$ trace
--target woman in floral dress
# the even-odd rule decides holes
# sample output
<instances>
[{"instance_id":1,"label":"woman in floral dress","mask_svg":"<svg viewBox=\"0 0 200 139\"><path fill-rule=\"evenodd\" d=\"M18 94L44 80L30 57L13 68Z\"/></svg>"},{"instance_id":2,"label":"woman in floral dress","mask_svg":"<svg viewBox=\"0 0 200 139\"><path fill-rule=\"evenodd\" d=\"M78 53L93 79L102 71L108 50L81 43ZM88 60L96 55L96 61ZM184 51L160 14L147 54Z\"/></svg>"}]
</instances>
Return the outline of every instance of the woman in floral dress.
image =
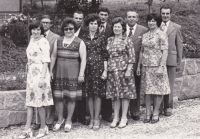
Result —
<instances>
[{"instance_id":1,"label":"woman in floral dress","mask_svg":"<svg viewBox=\"0 0 200 139\"><path fill-rule=\"evenodd\" d=\"M106 97L106 87L107 69L107 62L108 54L106 48L106 40L104 36L100 35L98 35L98 29L100 25L101 22L99 16L95 14L89 14L85 21L85 25L89 27L89 33L86 33L82 38L86 45L87 49L87 62L85 76L85 83L83 87L83 96L88 97L88 102L90 114L90 121L89 128L94 128L92 129L96 130L100 128L100 123L99 116L101 108L101 97Z\"/></svg>"},{"instance_id":2,"label":"woman in floral dress","mask_svg":"<svg viewBox=\"0 0 200 139\"><path fill-rule=\"evenodd\" d=\"M114 36L109 38L108 41L107 48L109 56L108 61L108 72L107 89L106 94L107 98L112 98L114 101L114 118L110 126L110 127L114 128L115 127L119 124L118 128L122 128L126 126L128 121L127 117L127 113L130 99L136 99L136 93L134 81L134 76L132 68L135 62L135 54L133 44L129 38L124 35L124 34L126 30L126 24L124 20L120 17L113 19L112 23L112 27L114 34ZM121 119L120 121L119 119L119 115L120 105L122 105L122 114Z\"/></svg>"},{"instance_id":3,"label":"woman in floral dress","mask_svg":"<svg viewBox=\"0 0 200 139\"><path fill-rule=\"evenodd\" d=\"M54 132L59 131L61 127L61 126L64 122L65 121L65 126L64 128L65 132L69 132L71 130L72 126L72 116L74 112L76 101L82 99L82 83L84 80L84 74L86 63L86 47L84 42L79 38L75 36L75 32L76 32L78 28L76 22L71 18L67 18L63 21L61 29L65 36L58 38L55 42L54 49L51 58L52 60L50 66L50 70L52 77L55 81L53 87L54 88L53 92L55 103L55 108L58 116L58 120L55 125L53 129ZM63 103L63 99L67 99L67 111L68 113L67 118L68 119L64 120L63 115L63 110L64 106ZM55 69L55 76L54 78L52 73L54 67Z\"/></svg>"},{"instance_id":4,"label":"woman in floral dress","mask_svg":"<svg viewBox=\"0 0 200 139\"><path fill-rule=\"evenodd\" d=\"M45 115L46 115L45 110L45 106L54 105L53 100L52 93L50 85L50 74L48 68L48 64L50 61L50 53L49 55L50 46L46 38L45 39L43 35L44 33L44 28L41 26L39 21L33 21L35 22L29 25L29 29L31 36L30 42L26 51L28 60L27 67L28 71L27 72L27 79L26 96L27 116L27 120L23 134L19 137L20 139L30 137L32 136L31 124L33 116L33 109L34 107L38 108L39 114L41 121L41 126L39 132L39 133L36 137L38 138L44 136L49 133L48 132L48 128L46 125L45 120L46 122Z\"/></svg>"},{"instance_id":5,"label":"woman in floral dress","mask_svg":"<svg viewBox=\"0 0 200 139\"><path fill-rule=\"evenodd\" d=\"M159 111L160 105L162 101L162 95L170 94L170 90L168 77L167 73L166 64L168 52L168 41L167 34L166 34L159 29L160 26L162 21L160 17L158 15L154 14L149 14L147 17L147 23L150 30L145 34L143 35L142 42L142 51L141 49L138 66L139 68L142 63L141 80L141 90L145 95L146 111L146 115L144 119L144 123L149 123L151 120L151 123L155 123L159 121ZM154 105L153 114L152 116L151 111L151 98L153 98ZM137 74L140 75L140 68L137 69Z\"/></svg>"}]
</instances>

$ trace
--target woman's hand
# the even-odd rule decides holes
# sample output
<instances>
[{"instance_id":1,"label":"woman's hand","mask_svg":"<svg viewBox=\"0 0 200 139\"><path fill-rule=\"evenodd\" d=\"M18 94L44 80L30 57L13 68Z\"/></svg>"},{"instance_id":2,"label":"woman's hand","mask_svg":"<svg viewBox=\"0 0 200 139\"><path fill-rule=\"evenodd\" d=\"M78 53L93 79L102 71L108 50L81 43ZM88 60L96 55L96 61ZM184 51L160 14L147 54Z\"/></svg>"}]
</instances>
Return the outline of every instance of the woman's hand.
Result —
<instances>
[{"instance_id":1,"label":"woman's hand","mask_svg":"<svg viewBox=\"0 0 200 139\"><path fill-rule=\"evenodd\" d=\"M130 79L131 77L131 70L126 70L125 77L125 78Z\"/></svg>"},{"instance_id":2,"label":"woman's hand","mask_svg":"<svg viewBox=\"0 0 200 139\"><path fill-rule=\"evenodd\" d=\"M140 68L137 68L136 73L139 77L141 75L141 71Z\"/></svg>"},{"instance_id":3,"label":"woman's hand","mask_svg":"<svg viewBox=\"0 0 200 139\"><path fill-rule=\"evenodd\" d=\"M159 66L158 70L156 72L157 76L159 76L163 75L164 67L163 66Z\"/></svg>"},{"instance_id":4,"label":"woman's hand","mask_svg":"<svg viewBox=\"0 0 200 139\"><path fill-rule=\"evenodd\" d=\"M106 78L107 80L107 71L105 69L101 77L101 79L105 80Z\"/></svg>"},{"instance_id":5,"label":"woman's hand","mask_svg":"<svg viewBox=\"0 0 200 139\"><path fill-rule=\"evenodd\" d=\"M45 83L45 78L44 77L40 77L38 87L40 88L44 87Z\"/></svg>"},{"instance_id":6,"label":"woman's hand","mask_svg":"<svg viewBox=\"0 0 200 139\"><path fill-rule=\"evenodd\" d=\"M78 78L78 82L82 83L83 81L84 83L84 76L79 76Z\"/></svg>"}]
</instances>

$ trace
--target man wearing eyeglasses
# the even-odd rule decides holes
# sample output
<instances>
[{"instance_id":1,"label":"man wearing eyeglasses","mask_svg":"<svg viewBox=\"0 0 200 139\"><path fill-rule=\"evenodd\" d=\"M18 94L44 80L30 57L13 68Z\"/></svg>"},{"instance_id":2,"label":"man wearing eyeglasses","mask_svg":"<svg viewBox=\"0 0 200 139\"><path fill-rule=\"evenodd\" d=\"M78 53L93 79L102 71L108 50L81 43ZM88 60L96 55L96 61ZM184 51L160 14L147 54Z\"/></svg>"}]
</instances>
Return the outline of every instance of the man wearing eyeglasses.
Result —
<instances>
[{"instance_id":1,"label":"man wearing eyeglasses","mask_svg":"<svg viewBox=\"0 0 200 139\"><path fill-rule=\"evenodd\" d=\"M41 22L43 26L45 33L44 32L45 36L43 36L47 39L50 45L50 57L53 51L54 43L57 38L59 38L59 35L56 34L51 31L50 28L52 24L51 23L51 19L49 15L43 15L42 18ZM46 109L46 123L49 128L49 130L52 130L53 128L53 124L54 120L55 112L54 106L47 106ZM36 130L40 128L40 120L38 119L39 117L37 113L36 115L36 124L33 128L33 130ZM37 112L37 109L36 110Z\"/></svg>"}]
</instances>

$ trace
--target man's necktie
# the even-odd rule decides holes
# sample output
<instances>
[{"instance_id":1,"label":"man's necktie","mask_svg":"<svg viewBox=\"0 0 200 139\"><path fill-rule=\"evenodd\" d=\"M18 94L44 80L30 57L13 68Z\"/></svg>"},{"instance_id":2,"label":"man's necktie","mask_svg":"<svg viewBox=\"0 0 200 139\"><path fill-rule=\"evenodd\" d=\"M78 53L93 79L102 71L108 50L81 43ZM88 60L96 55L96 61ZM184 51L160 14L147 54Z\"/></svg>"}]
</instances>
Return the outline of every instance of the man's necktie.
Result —
<instances>
[{"instance_id":1,"label":"man's necktie","mask_svg":"<svg viewBox=\"0 0 200 139\"><path fill-rule=\"evenodd\" d=\"M161 29L164 33L165 32L167 31L167 27L166 23L163 22Z\"/></svg>"},{"instance_id":2,"label":"man's necktie","mask_svg":"<svg viewBox=\"0 0 200 139\"><path fill-rule=\"evenodd\" d=\"M133 27L130 27L130 31L128 37L131 37L132 33Z\"/></svg>"},{"instance_id":3,"label":"man's necktie","mask_svg":"<svg viewBox=\"0 0 200 139\"><path fill-rule=\"evenodd\" d=\"M100 29L100 33L103 32L104 28L104 26L105 25L101 24Z\"/></svg>"},{"instance_id":4,"label":"man's necktie","mask_svg":"<svg viewBox=\"0 0 200 139\"><path fill-rule=\"evenodd\" d=\"M46 39L47 37L47 33L45 31L44 36Z\"/></svg>"}]
</instances>

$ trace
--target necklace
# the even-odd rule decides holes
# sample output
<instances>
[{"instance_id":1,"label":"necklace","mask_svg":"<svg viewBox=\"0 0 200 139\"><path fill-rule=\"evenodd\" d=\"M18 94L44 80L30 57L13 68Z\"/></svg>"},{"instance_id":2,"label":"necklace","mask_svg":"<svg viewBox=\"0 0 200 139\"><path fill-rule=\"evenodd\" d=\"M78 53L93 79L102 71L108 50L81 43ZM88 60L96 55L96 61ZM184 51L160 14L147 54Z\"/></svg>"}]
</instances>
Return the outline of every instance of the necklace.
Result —
<instances>
[{"instance_id":1,"label":"necklace","mask_svg":"<svg viewBox=\"0 0 200 139\"><path fill-rule=\"evenodd\" d=\"M39 40L43 37L42 36L35 38L34 36L33 38L33 42L34 42Z\"/></svg>"}]
</instances>

